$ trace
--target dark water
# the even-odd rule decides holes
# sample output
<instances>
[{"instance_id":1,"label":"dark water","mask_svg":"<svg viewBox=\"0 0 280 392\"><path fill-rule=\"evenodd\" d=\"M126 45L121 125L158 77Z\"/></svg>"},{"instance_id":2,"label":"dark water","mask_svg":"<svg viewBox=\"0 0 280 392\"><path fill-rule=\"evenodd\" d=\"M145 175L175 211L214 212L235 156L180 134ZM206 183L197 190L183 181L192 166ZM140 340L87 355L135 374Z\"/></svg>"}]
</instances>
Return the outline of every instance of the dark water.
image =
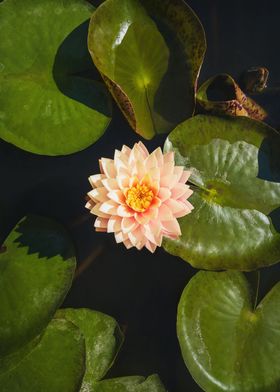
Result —
<instances>
[{"instance_id":1,"label":"dark water","mask_svg":"<svg viewBox=\"0 0 280 392\"><path fill-rule=\"evenodd\" d=\"M130 145L139 139L131 130L117 108L115 106L112 122L104 137L94 145L86 150L68 157L53 158L36 156L22 151L4 142L0 142L0 164L1 182L0 205L4 206L1 234L3 238L19 219L27 213L37 214L51 217L62 223L69 229L76 246L78 264L91 259L97 249L99 255L85 272L76 279L65 301L64 306L73 307L87 307L107 313L116 318L126 331L126 340L115 366L109 373L110 377L139 374L146 375L157 372L170 392L195 392L200 390L189 374L182 360L176 337L176 307L182 291L186 284L196 271L180 259L170 256L160 249L153 256L146 251L126 250L120 245L116 245L111 235L96 234L93 230L93 219L89 217L84 208L84 197L89 188L87 176L98 172L97 160L100 156L112 157L115 148L120 148L124 143ZM270 89L262 99L280 117L280 95L277 89L280 84L279 26L280 6L278 1L246 1L190 0L189 2L200 18L206 30L208 45L207 55L201 73L200 82L220 72L227 72L237 79L241 72L253 66L265 66L270 70L269 87ZM262 271L261 296L279 279L279 266ZM145 142L149 149L163 144L164 138L157 138L150 142Z\"/></svg>"}]
</instances>

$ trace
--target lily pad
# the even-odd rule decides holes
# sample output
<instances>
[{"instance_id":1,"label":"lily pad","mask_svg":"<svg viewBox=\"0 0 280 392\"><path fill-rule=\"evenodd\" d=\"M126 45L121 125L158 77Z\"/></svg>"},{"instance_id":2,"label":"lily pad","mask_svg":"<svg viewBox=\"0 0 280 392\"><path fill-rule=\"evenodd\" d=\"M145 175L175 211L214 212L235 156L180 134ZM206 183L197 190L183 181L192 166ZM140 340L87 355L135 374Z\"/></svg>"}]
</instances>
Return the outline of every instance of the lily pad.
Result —
<instances>
[{"instance_id":1,"label":"lily pad","mask_svg":"<svg viewBox=\"0 0 280 392\"><path fill-rule=\"evenodd\" d=\"M148 1L142 0L106 0L96 11L93 15L90 24L88 42L91 55L96 66L102 75L112 94L134 130L146 139L151 139L155 134L169 132L179 123L192 115L194 110L196 83L206 48L204 31L198 19L191 9L181 0Z\"/></svg>"},{"instance_id":2,"label":"lily pad","mask_svg":"<svg viewBox=\"0 0 280 392\"><path fill-rule=\"evenodd\" d=\"M61 226L48 219L29 215L19 222L9 235L4 244L6 251L0 254L0 357L10 354L18 350L39 335L49 322L62 302L70 287L76 263L72 244L67 234Z\"/></svg>"},{"instance_id":3,"label":"lily pad","mask_svg":"<svg viewBox=\"0 0 280 392\"><path fill-rule=\"evenodd\" d=\"M94 311L87 309L61 309L56 314L56 318L63 318L75 324L81 331L85 337L86 351L86 372L84 376L82 390L88 391L93 382L103 378L113 363L123 342L123 335L116 321L111 317L96 311Z\"/></svg>"},{"instance_id":4,"label":"lily pad","mask_svg":"<svg viewBox=\"0 0 280 392\"><path fill-rule=\"evenodd\" d=\"M79 392L85 368L85 350L84 339L78 328L71 323L64 320L54 320L48 326L39 344L18 364L0 377L1 392L73 392Z\"/></svg>"},{"instance_id":5,"label":"lily pad","mask_svg":"<svg viewBox=\"0 0 280 392\"><path fill-rule=\"evenodd\" d=\"M264 120L268 115L265 110L252 99L246 96L231 76L226 74L220 74L206 81L199 89L197 93L197 101L202 108L216 114L224 114L249 117L258 120Z\"/></svg>"},{"instance_id":6,"label":"lily pad","mask_svg":"<svg viewBox=\"0 0 280 392\"><path fill-rule=\"evenodd\" d=\"M49 155L66 155L84 149L95 142L104 132L110 120L111 112L111 103L103 83L96 81L96 74L87 49L87 34L89 19L95 8L84 0L70 0L66 1L56 0L21 0L5 0L0 5L0 34L2 38L0 44L0 137L22 149L38 154Z\"/></svg>"},{"instance_id":7,"label":"lily pad","mask_svg":"<svg viewBox=\"0 0 280 392\"><path fill-rule=\"evenodd\" d=\"M204 391L211 392L227 391L234 392L278 392L280 388L280 374L279 370L280 354L280 284L278 283L255 308L251 289L243 273L233 271L223 272L204 272L200 271L187 285L182 295L178 309L177 330L182 353L187 367L194 378Z\"/></svg>"},{"instance_id":8,"label":"lily pad","mask_svg":"<svg viewBox=\"0 0 280 392\"><path fill-rule=\"evenodd\" d=\"M218 117L201 115L184 122L171 133L165 144L165 151L175 151L175 164L184 166L192 171L190 181L195 192L189 200L194 206L192 213L178 220L183 234L178 240L165 240L163 246L171 254L179 256L190 263L195 267L205 269L228 269L251 270L278 262L280 257L280 136L276 131L262 123L243 117Z\"/></svg>"},{"instance_id":9,"label":"lily pad","mask_svg":"<svg viewBox=\"0 0 280 392\"><path fill-rule=\"evenodd\" d=\"M135 376L118 378L114 379L104 380L100 382L95 384L94 392L166 392L165 388L157 375L153 375L146 378L139 376Z\"/></svg>"}]
</instances>

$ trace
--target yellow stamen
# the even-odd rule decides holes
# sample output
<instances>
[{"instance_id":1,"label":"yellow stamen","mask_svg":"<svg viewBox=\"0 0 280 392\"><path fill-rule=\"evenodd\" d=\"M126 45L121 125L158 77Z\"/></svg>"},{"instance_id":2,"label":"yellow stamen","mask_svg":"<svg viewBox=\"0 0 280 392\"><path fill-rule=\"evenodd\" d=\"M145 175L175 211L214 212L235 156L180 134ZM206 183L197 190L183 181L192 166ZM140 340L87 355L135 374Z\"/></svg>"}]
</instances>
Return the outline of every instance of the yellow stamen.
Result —
<instances>
[{"instance_id":1,"label":"yellow stamen","mask_svg":"<svg viewBox=\"0 0 280 392\"><path fill-rule=\"evenodd\" d=\"M143 184L142 185L138 183L138 184L128 189L126 196L126 204L135 211L138 212L143 212L148 209L154 197L154 193L153 192L147 185Z\"/></svg>"}]
</instances>

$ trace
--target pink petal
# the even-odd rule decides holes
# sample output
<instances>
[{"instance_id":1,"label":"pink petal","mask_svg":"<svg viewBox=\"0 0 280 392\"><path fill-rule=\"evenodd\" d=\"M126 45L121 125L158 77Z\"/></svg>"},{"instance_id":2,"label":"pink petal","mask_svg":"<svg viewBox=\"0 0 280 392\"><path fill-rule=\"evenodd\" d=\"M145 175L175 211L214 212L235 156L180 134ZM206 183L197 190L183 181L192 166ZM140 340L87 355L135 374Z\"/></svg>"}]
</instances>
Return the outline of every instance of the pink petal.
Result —
<instances>
[{"instance_id":1,"label":"pink petal","mask_svg":"<svg viewBox=\"0 0 280 392\"><path fill-rule=\"evenodd\" d=\"M142 213L135 213L135 215L134 216L138 223L139 223L142 225L147 224L150 220L157 219L159 209L150 207L149 209Z\"/></svg>"},{"instance_id":2,"label":"pink petal","mask_svg":"<svg viewBox=\"0 0 280 392\"><path fill-rule=\"evenodd\" d=\"M155 156L157 160L157 166L160 167L163 165L163 156L162 151L160 147L157 148L157 149L153 151L152 155L156 155Z\"/></svg>"},{"instance_id":3,"label":"pink petal","mask_svg":"<svg viewBox=\"0 0 280 392\"><path fill-rule=\"evenodd\" d=\"M111 200L107 200L106 202L102 203L101 202L100 211L102 212L109 215L118 215L117 210L119 205L115 202Z\"/></svg>"},{"instance_id":4,"label":"pink petal","mask_svg":"<svg viewBox=\"0 0 280 392\"><path fill-rule=\"evenodd\" d=\"M104 218L97 217L94 224L95 228L103 229L107 229L104 231L107 231L108 219Z\"/></svg>"},{"instance_id":5,"label":"pink petal","mask_svg":"<svg viewBox=\"0 0 280 392\"><path fill-rule=\"evenodd\" d=\"M121 217L132 217L134 215L134 211L129 208L128 206L124 205L119 205L117 210L117 214Z\"/></svg>"},{"instance_id":6,"label":"pink petal","mask_svg":"<svg viewBox=\"0 0 280 392\"><path fill-rule=\"evenodd\" d=\"M119 189L119 187L118 183L116 179L108 178L106 178L102 180L102 183L104 186L108 191L117 190Z\"/></svg>"},{"instance_id":7,"label":"pink petal","mask_svg":"<svg viewBox=\"0 0 280 392\"><path fill-rule=\"evenodd\" d=\"M99 202L97 201L103 202L107 200L107 196L108 192L106 188L104 187L99 187L94 189L89 192L88 191L88 196L93 200L97 202Z\"/></svg>"},{"instance_id":8,"label":"pink petal","mask_svg":"<svg viewBox=\"0 0 280 392\"><path fill-rule=\"evenodd\" d=\"M161 187L157 195L158 198L163 202L171 197L171 192L168 188L164 187Z\"/></svg>"},{"instance_id":9,"label":"pink petal","mask_svg":"<svg viewBox=\"0 0 280 392\"><path fill-rule=\"evenodd\" d=\"M121 230L121 224L122 218L121 218L117 216L111 216L108 222L107 229L108 233L117 232Z\"/></svg>"},{"instance_id":10,"label":"pink petal","mask_svg":"<svg viewBox=\"0 0 280 392\"><path fill-rule=\"evenodd\" d=\"M181 183L177 183L172 189L171 192L173 200L174 199L178 199L184 195L188 191L189 187L186 185Z\"/></svg>"},{"instance_id":11,"label":"pink petal","mask_svg":"<svg viewBox=\"0 0 280 392\"><path fill-rule=\"evenodd\" d=\"M143 242L144 236L142 232L141 227L138 227L133 231L128 232L128 237L133 245L136 246L136 244Z\"/></svg>"},{"instance_id":12,"label":"pink petal","mask_svg":"<svg viewBox=\"0 0 280 392\"><path fill-rule=\"evenodd\" d=\"M158 218L160 221L164 221L171 220L174 218L172 212L165 203L161 205L158 210Z\"/></svg>"},{"instance_id":13,"label":"pink petal","mask_svg":"<svg viewBox=\"0 0 280 392\"><path fill-rule=\"evenodd\" d=\"M148 172L153 168L159 167L158 166L158 162L155 155L152 154L150 155L145 159L144 164L147 172Z\"/></svg>"},{"instance_id":14,"label":"pink petal","mask_svg":"<svg viewBox=\"0 0 280 392\"><path fill-rule=\"evenodd\" d=\"M112 200L119 204L121 204L125 203L125 198L123 192L119 190L113 190L108 193L108 197Z\"/></svg>"},{"instance_id":15,"label":"pink petal","mask_svg":"<svg viewBox=\"0 0 280 392\"><path fill-rule=\"evenodd\" d=\"M147 149L144 144L140 141L139 143L138 141L138 147L141 149L142 153L142 154L144 157L145 159L149 154L149 153Z\"/></svg>"},{"instance_id":16,"label":"pink petal","mask_svg":"<svg viewBox=\"0 0 280 392\"><path fill-rule=\"evenodd\" d=\"M101 158L100 163L101 168L102 168L105 175L110 178L115 178L117 173L114 163L115 162L111 159L105 158Z\"/></svg>"},{"instance_id":17,"label":"pink petal","mask_svg":"<svg viewBox=\"0 0 280 392\"><path fill-rule=\"evenodd\" d=\"M115 239L117 243L123 242L127 240L128 239L128 235L124 233L121 231L116 233L115 234Z\"/></svg>"},{"instance_id":18,"label":"pink petal","mask_svg":"<svg viewBox=\"0 0 280 392\"><path fill-rule=\"evenodd\" d=\"M153 168L152 167L149 171L149 174L153 181L155 181L159 182L160 180L160 169L156 167Z\"/></svg>"},{"instance_id":19,"label":"pink petal","mask_svg":"<svg viewBox=\"0 0 280 392\"><path fill-rule=\"evenodd\" d=\"M128 146L124 145L123 146L121 152L127 156L129 156L131 152L131 150Z\"/></svg>"},{"instance_id":20,"label":"pink petal","mask_svg":"<svg viewBox=\"0 0 280 392\"><path fill-rule=\"evenodd\" d=\"M128 239L124 241L123 242L125 246L127 250L128 249L129 249L133 247L133 246L130 240Z\"/></svg>"},{"instance_id":21,"label":"pink petal","mask_svg":"<svg viewBox=\"0 0 280 392\"><path fill-rule=\"evenodd\" d=\"M168 162L163 165L160 170L161 176L172 176L174 171L174 161L170 162Z\"/></svg>"},{"instance_id":22,"label":"pink petal","mask_svg":"<svg viewBox=\"0 0 280 392\"><path fill-rule=\"evenodd\" d=\"M182 175L181 176L179 181L182 183L186 183L188 180L191 174L191 171L183 171Z\"/></svg>"},{"instance_id":23,"label":"pink petal","mask_svg":"<svg viewBox=\"0 0 280 392\"><path fill-rule=\"evenodd\" d=\"M102 186L102 181L105 177L106 178L104 174L96 174L94 175L93 175L89 177L89 181L92 187L98 187Z\"/></svg>"},{"instance_id":24,"label":"pink petal","mask_svg":"<svg viewBox=\"0 0 280 392\"><path fill-rule=\"evenodd\" d=\"M119 174L117 178L117 180L119 188L123 190L124 189L129 187L129 183L130 177L125 174Z\"/></svg>"},{"instance_id":25,"label":"pink petal","mask_svg":"<svg viewBox=\"0 0 280 392\"><path fill-rule=\"evenodd\" d=\"M90 210L94 207L96 203L94 201L90 200L88 200L85 206L85 208L89 209Z\"/></svg>"},{"instance_id":26,"label":"pink petal","mask_svg":"<svg viewBox=\"0 0 280 392\"><path fill-rule=\"evenodd\" d=\"M165 153L163 156L163 159L164 163L170 162L174 162L174 152L170 151L172 152Z\"/></svg>"},{"instance_id":27,"label":"pink petal","mask_svg":"<svg viewBox=\"0 0 280 392\"><path fill-rule=\"evenodd\" d=\"M163 187L168 187L169 189L173 188L173 187L177 181L177 176L175 175L170 175L166 176L162 176L160 180L160 185Z\"/></svg>"},{"instance_id":28,"label":"pink petal","mask_svg":"<svg viewBox=\"0 0 280 392\"><path fill-rule=\"evenodd\" d=\"M136 178L141 178L145 176L146 172L146 170L143 162L141 161L137 161L133 166L131 171L131 175L134 176L138 177Z\"/></svg>"},{"instance_id":29,"label":"pink petal","mask_svg":"<svg viewBox=\"0 0 280 392\"><path fill-rule=\"evenodd\" d=\"M91 213L98 216L99 217L104 218L108 218L111 216L106 213L105 213L100 209L103 204L103 203L99 202L101 203L97 203L91 210Z\"/></svg>"},{"instance_id":30,"label":"pink petal","mask_svg":"<svg viewBox=\"0 0 280 392\"><path fill-rule=\"evenodd\" d=\"M132 231L134 230L139 226L138 222L133 218L135 217L131 217L129 218L122 218L121 227L121 228L124 233L129 233L127 232Z\"/></svg>"},{"instance_id":31,"label":"pink petal","mask_svg":"<svg viewBox=\"0 0 280 392\"><path fill-rule=\"evenodd\" d=\"M181 230L178 222L177 219L173 218L175 219L161 222L162 224L163 230L165 230L165 231L173 236L175 236L177 237L181 235Z\"/></svg>"},{"instance_id":32,"label":"pink petal","mask_svg":"<svg viewBox=\"0 0 280 392\"><path fill-rule=\"evenodd\" d=\"M152 253L154 253L157 247L157 246L149 241L147 241L145 245L148 250Z\"/></svg>"},{"instance_id":33,"label":"pink petal","mask_svg":"<svg viewBox=\"0 0 280 392\"><path fill-rule=\"evenodd\" d=\"M167 199L169 200L166 200L165 204L171 211L173 215L185 209L187 207L180 201L172 199Z\"/></svg>"}]
</instances>

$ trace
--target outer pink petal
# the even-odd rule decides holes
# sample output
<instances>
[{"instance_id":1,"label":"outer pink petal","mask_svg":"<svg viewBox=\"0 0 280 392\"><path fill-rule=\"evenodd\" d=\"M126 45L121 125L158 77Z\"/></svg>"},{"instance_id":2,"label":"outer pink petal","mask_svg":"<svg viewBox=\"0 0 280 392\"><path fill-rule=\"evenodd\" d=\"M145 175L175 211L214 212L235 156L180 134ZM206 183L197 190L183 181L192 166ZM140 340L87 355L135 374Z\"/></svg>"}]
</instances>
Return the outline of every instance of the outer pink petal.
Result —
<instances>
[{"instance_id":1,"label":"outer pink petal","mask_svg":"<svg viewBox=\"0 0 280 392\"><path fill-rule=\"evenodd\" d=\"M169 200L166 200L165 204L171 211L173 215L187 208L185 204L182 202L177 200L171 199L167 199Z\"/></svg>"},{"instance_id":2,"label":"outer pink petal","mask_svg":"<svg viewBox=\"0 0 280 392\"><path fill-rule=\"evenodd\" d=\"M186 183L188 180L191 174L191 171L183 171L183 172L179 180L181 183Z\"/></svg>"},{"instance_id":3,"label":"outer pink petal","mask_svg":"<svg viewBox=\"0 0 280 392\"><path fill-rule=\"evenodd\" d=\"M93 188L96 187L102 186L102 180L106 178L107 177L103 174L97 174L93 175L89 177L89 181L90 183Z\"/></svg>"},{"instance_id":4,"label":"outer pink petal","mask_svg":"<svg viewBox=\"0 0 280 392\"><path fill-rule=\"evenodd\" d=\"M138 226L134 231L132 231L128 232L128 237L133 245L136 246L136 244L141 243L143 242L144 238L145 238L143 233L142 232L141 227Z\"/></svg>"},{"instance_id":5,"label":"outer pink petal","mask_svg":"<svg viewBox=\"0 0 280 392\"><path fill-rule=\"evenodd\" d=\"M93 200L97 202L103 202L107 200L108 199L107 194L108 194L108 190L104 187L99 187L94 189L89 192L88 191L88 196Z\"/></svg>"},{"instance_id":6,"label":"outer pink petal","mask_svg":"<svg viewBox=\"0 0 280 392\"><path fill-rule=\"evenodd\" d=\"M109 218L110 216L110 214L105 213L100 209L103 204L103 203L99 202L101 203L97 203L91 210L91 213L99 217L105 218Z\"/></svg>"},{"instance_id":7,"label":"outer pink petal","mask_svg":"<svg viewBox=\"0 0 280 392\"><path fill-rule=\"evenodd\" d=\"M168 187L169 189L173 188L173 187L177 182L177 176L175 175L170 175L166 176L162 176L160 180L160 185L163 187Z\"/></svg>"},{"instance_id":8,"label":"outer pink petal","mask_svg":"<svg viewBox=\"0 0 280 392\"><path fill-rule=\"evenodd\" d=\"M107 229L104 231L107 231L108 219L104 218L97 217L94 224L95 228L103 229Z\"/></svg>"},{"instance_id":9,"label":"outer pink petal","mask_svg":"<svg viewBox=\"0 0 280 392\"><path fill-rule=\"evenodd\" d=\"M144 144L140 141L139 143L138 141L138 147L141 149L143 157L145 158L150 155L149 154L149 153L147 149Z\"/></svg>"},{"instance_id":10,"label":"outer pink petal","mask_svg":"<svg viewBox=\"0 0 280 392\"><path fill-rule=\"evenodd\" d=\"M107 229L108 233L116 232L121 231L121 224L122 218L121 218L118 216L111 216L108 221Z\"/></svg>"},{"instance_id":11,"label":"outer pink petal","mask_svg":"<svg viewBox=\"0 0 280 392\"><path fill-rule=\"evenodd\" d=\"M152 155L156 155L155 156L157 160L157 164L158 162L157 166L160 167L163 165L163 155L162 151L160 147L157 148L157 149L153 151Z\"/></svg>"},{"instance_id":12,"label":"outer pink petal","mask_svg":"<svg viewBox=\"0 0 280 392\"><path fill-rule=\"evenodd\" d=\"M174 162L174 152L170 151L172 152L165 153L163 156L163 159L164 163L170 162Z\"/></svg>"},{"instance_id":13,"label":"outer pink petal","mask_svg":"<svg viewBox=\"0 0 280 392\"><path fill-rule=\"evenodd\" d=\"M110 178L115 178L117 174L116 167L115 169L114 161L111 159L105 158L101 158L100 162L100 166L106 176Z\"/></svg>"},{"instance_id":14,"label":"outer pink petal","mask_svg":"<svg viewBox=\"0 0 280 392\"><path fill-rule=\"evenodd\" d=\"M171 192L173 200L174 199L178 199L187 193L187 192L189 188L188 186L182 183L178 183L172 188Z\"/></svg>"},{"instance_id":15,"label":"outer pink petal","mask_svg":"<svg viewBox=\"0 0 280 392\"><path fill-rule=\"evenodd\" d=\"M126 234L121 231L116 233L115 234L115 239L117 243L124 242L128 239L128 235Z\"/></svg>"},{"instance_id":16,"label":"outer pink petal","mask_svg":"<svg viewBox=\"0 0 280 392\"><path fill-rule=\"evenodd\" d=\"M174 162L167 162L161 167L160 174L161 172L161 176L169 176L173 175L174 169Z\"/></svg>"},{"instance_id":17,"label":"outer pink petal","mask_svg":"<svg viewBox=\"0 0 280 392\"><path fill-rule=\"evenodd\" d=\"M127 147L129 146L123 145L121 152L127 156L129 156L131 152L131 148Z\"/></svg>"},{"instance_id":18,"label":"outer pink petal","mask_svg":"<svg viewBox=\"0 0 280 392\"><path fill-rule=\"evenodd\" d=\"M153 168L159 167L158 166L158 162L156 156L152 154L151 154L145 159L144 164L147 172L148 172Z\"/></svg>"},{"instance_id":19,"label":"outer pink petal","mask_svg":"<svg viewBox=\"0 0 280 392\"><path fill-rule=\"evenodd\" d=\"M181 230L178 222L175 218L172 220L160 222L162 223L163 230L165 231L172 236L177 237L181 235Z\"/></svg>"},{"instance_id":20,"label":"outer pink petal","mask_svg":"<svg viewBox=\"0 0 280 392\"><path fill-rule=\"evenodd\" d=\"M128 249L129 249L133 247L133 246L130 240L128 239L124 241L123 242L125 246L127 250Z\"/></svg>"},{"instance_id":21,"label":"outer pink petal","mask_svg":"<svg viewBox=\"0 0 280 392\"><path fill-rule=\"evenodd\" d=\"M152 253L154 253L157 247L157 246L149 241L147 241L145 245L148 250Z\"/></svg>"}]
</instances>

